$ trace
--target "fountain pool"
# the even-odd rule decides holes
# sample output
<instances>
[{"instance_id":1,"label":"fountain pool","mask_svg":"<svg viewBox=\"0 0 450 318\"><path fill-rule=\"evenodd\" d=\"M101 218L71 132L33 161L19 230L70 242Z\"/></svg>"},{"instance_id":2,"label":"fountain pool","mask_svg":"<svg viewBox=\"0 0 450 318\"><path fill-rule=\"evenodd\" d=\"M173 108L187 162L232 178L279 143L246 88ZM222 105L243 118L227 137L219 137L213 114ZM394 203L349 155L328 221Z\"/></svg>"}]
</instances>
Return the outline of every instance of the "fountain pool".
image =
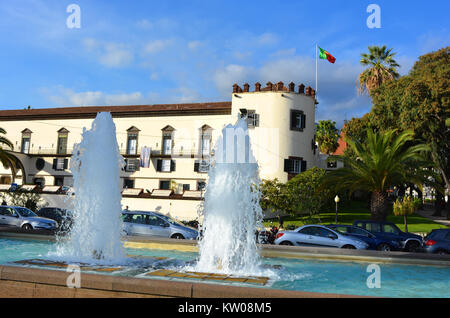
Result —
<instances>
[{"instance_id":1,"label":"fountain pool","mask_svg":"<svg viewBox=\"0 0 450 318\"><path fill-rule=\"evenodd\" d=\"M199 254L195 252L182 252L171 250L159 250L126 248L127 260L126 264L113 264L121 268L116 271L100 271L96 274L134 277L145 279L156 279L182 281L197 281L236 286L247 286L272 289L370 296L385 297L450 297L450 267L394 264L379 264L381 271L381 288L368 288L366 284L367 279L370 274L367 270L368 263L362 262L349 262L322 260L279 258L261 258L261 265L273 274L265 284L235 280L223 281L208 281L201 277L152 275L146 275L146 273L167 270L182 273L185 266L195 264ZM27 259L48 259L48 253L56 250L56 245L52 242L34 241L0 238L0 265L21 266L65 270L65 268L56 268L52 266L23 264L13 263ZM93 272L93 268L82 268L82 272Z\"/></svg>"}]
</instances>

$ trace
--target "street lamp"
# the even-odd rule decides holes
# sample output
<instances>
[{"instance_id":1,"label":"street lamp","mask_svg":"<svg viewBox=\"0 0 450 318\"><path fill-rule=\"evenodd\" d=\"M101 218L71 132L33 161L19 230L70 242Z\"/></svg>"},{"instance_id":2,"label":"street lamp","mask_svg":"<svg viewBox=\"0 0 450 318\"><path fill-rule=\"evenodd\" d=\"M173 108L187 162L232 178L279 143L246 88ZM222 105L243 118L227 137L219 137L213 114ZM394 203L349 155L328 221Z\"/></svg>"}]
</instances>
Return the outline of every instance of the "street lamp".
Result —
<instances>
[{"instance_id":1,"label":"street lamp","mask_svg":"<svg viewBox=\"0 0 450 318\"><path fill-rule=\"evenodd\" d=\"M336 204L336 211L335 220L335 224L337 224L338 220L337 222L338 214L338 203L340 200L340 199L337 194L334 199L334 200Z\"/></svg>"}]
</instances>

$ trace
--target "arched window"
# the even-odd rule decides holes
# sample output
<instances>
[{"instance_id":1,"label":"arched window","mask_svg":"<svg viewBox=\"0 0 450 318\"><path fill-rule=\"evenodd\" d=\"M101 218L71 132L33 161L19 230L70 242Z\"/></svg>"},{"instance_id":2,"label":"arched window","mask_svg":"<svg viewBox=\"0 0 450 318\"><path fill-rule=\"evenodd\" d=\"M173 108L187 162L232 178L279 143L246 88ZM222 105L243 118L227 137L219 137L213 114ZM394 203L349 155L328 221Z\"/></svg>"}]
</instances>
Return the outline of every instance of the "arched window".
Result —
<instances>
[{"instance_id":1,"label":"arched window","mask_svg":"<svg viewBox=\"0 0 450 318\"><path fill-rule=\"evenodd\" d=\"M139 132L140 130L134 126L131 126L127 131L127 149L126 153L129 155L135 155L137 154L138 144L138 138Z\"/></svg>"},{"instance_id":2,"label":"arched window","mask_svg":"<svg viewBox=\"0 0 450 318\"><path fill-rule=\"evenodd\" d=\"M212 128L208 125L204 124L201 128L200 133L200 154L202 158L209 157L211 154L212 132Z\"/></svg>"},{"instance_id":3,"label":"arched window","mask_svg":"<svg viewBox=\"0 0 450 318\"><path fill-rule=\"evenodd\" d=\"M63 128L61 128L58 132L57 150L57 154L67 154L67 150L68 136L69 131L67 129Z\"/></svg>"},{"instance_id":4,"label":"arched window","mask_svg":"<svg viewBox=\"0 0 450 318\"><path fill-rule=\"evenodd\" d=\"M32 132L30 129L27 128L22 131L22 133L21 152L27 154L29 153L30 149L31 136Z\"/></svg>"},{"instance_id":5,"label":"arched window","mask_svg":"<svg viewBox=\"0 0 450 318\"><path fill-rule=\"evenodd\" d=\"M174 144L173 141L173 137L175 129L172 126L168 125L162 129L162 154L165 155L171 155Z\"/></svg>"}]
</instances>

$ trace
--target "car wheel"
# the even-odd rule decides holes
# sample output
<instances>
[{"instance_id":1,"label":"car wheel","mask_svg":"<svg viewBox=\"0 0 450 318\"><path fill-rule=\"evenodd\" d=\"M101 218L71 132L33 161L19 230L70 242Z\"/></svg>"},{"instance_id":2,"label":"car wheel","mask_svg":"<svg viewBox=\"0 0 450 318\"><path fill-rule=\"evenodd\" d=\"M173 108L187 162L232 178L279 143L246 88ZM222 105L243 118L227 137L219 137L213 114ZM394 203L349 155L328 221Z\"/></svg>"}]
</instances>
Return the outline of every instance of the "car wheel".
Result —
<instances>
[{"instance_id":1,"label":"car wheel","mask_svg":"<svg viewBox=\"0 0 450 318\"><path fill-rule=\"evenodd\" d=\"M177 239L184 239L184 236L180 234L175 234L170 238Z\"/></svg>"},{"instance_id":2,"label":"car wheel","mask_svg":"<svg viewBox=\"0 0 450 318\"><path fill-rule=\"evenodd\" d=\"M406 244L405 249L408 252L417 252L420 246L420 244L416 241L411 241Z\"/></svg>"},{"instance_id":3,"label":"car wheel","mask_svg":"<svg viewBox=\"0 0 450 318\"><path fill-rule=\"evenodd\" d=\"M22 226L22 230L23 229L27 231L30 231L34 228L29 224L26 224Z\"/></svg>"},{"instance_id":4,"label":"car wheel","mask_svg":"<svg viewBox=\"0 0 450 318\"><path fill-rule=\"evenodd\" d=\"M386 243L382 243L378 245L377 248L378 251L391 251L392 249L390 245Z\"/></svg>"},{"instance_id":5,"label":"car wheel","mask_svg":"<svg viewBox=\"0 0 450 318\"><path fill-rule=\"evenodd\" d=\"M348 249L356 249L356 247L352 245L346 245L341 248Z\"/></svg>"},{"instance_id":6,"label":"car wheel","mask_svg":"<svg viewBox=\"0 0 450 318\"><path fill-rule=\"evenodd\" d=\"M448 255L449 253L447 251L443 250L440 250L436 253L439 255Z\"/></svg>"},{"instance_id":7,"label":"car wheel","mask_svg":"<svg viewBox=\"0 0 450 318\"><path fill-rule=\"evenodd\" d=\"M284 241L280 243L280 245L293 246L293 243L289 241Z\"/></svg>"}]
</instances>

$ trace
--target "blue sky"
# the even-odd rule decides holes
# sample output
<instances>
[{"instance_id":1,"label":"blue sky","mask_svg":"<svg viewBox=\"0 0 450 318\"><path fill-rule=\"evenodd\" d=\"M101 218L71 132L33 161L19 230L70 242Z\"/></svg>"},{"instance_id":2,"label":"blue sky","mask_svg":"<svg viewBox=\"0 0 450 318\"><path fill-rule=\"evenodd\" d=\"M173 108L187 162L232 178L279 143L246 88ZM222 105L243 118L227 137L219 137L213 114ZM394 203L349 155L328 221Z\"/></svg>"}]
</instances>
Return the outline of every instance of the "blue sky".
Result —
<instances>
[{"instance_id":1,"label":"blue sky","mask_svg":"<svg viewBox=\"0 0 450 318\"><path fill-rule=\"evenodd\" d=\"M16 0L0 2L0 29L2 35L0 45L0 109L20 109L30 105L34 108L87 105L114 105L222 101L231 100L232 84L249 82L253 90L254 82L280 81L315 86L315 43L336 56L336 64L331 64L324 60L319 61L319 83L317 119L333 119L342 127L343 120L358 117L370 110L370 98L356 94L356 77L363 69L359 64L359 56L370 45L386 45L393 48L401 65L400 74L406 74L420 55L450 45L449 1L325 1L278 1L191 0L187 1L87 0ZM67 6L73 3L79 5L81 12L81 29L70 29L66 26ZM365 11L371 2L381 7L381 29L370 29L365 22L370 14Z\"/></svg>"}]
</instances>

